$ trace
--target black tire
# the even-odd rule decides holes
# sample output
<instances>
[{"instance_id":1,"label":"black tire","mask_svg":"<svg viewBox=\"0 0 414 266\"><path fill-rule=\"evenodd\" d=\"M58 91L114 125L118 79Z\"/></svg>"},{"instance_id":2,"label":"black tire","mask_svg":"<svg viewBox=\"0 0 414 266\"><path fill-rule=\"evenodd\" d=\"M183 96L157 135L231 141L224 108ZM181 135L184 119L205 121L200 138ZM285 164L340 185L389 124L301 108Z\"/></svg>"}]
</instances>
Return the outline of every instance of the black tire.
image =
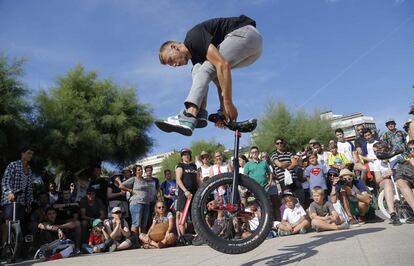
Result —
<instances>
[{"instance_id":1,"label":"black tire","mask_svg":"<svg viewBox=\"0 0 414 266\"><path fill-rule=\"evenodd\" d=\"M23 238L21 229L20 224L16 223L15 223L13 224L12 225L11 232L10 247L9 245L10 253L10 260L14 262L18 258L20 258L20 254L22 249L23 242Z\"/></svg>"},{"instance_id":2,"label":"black tire","mask_svg":"<svg viewBox=\"0 0 414 266\"><path fill-rule=\"evenodd\" d=\"M229 217L226 221L220 236L213 232L207 221L210 214L214 212L218 215L218 211L213 211L207 209L207 205L212 199L211 194L219 188L231 189L232 183L232 177L233 173L225 173L213 177L204 182L197 191L193 198L192 209L192 219L195 230L206 243L212 248L220 252L228 254L241 254L252 250L259 246L267 237L272 226L273 220L270 202L264 190L257 182L245 175L240 175L239 185L247 189L250 195L249 200L261 213L260 217L254 221L259 221L257 227L249 231L250 236L244 238L235 238L235 234L234 223L238 228L240 237L243 225L250 225L254 218L246 218L243 214L249 213L240 208L239 211L231 213L225 209L221 215ZM227 190L227 196L223 196L223 198L227 197L230 198L231 192Z\"/></svg>"}]
</instances>

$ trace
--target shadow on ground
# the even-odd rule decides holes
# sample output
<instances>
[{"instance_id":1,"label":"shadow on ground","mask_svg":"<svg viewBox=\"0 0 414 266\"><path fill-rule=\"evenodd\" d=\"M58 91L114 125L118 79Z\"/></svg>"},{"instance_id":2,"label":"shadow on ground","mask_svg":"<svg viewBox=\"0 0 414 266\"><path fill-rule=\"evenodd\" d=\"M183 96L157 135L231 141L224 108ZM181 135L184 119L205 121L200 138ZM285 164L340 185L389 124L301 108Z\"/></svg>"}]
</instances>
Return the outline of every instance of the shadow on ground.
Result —
<instances>
[{"instance_id":1,"label":"shadow on ground","mask_svg":"<svg viewBox=\"0 0 414 266\"><path fill-rule=\"evenodd\" d=\"M269 265L285 265L299 262L306 259L311 257L317 254L318 252L316 248L330 242L338 241L342 241L353 237L357 235L363 234L376 233L385 230L385 228L362 228L351 230L339 231L335 233L326 234L322 233L320 234L316 234L311 238L317 238L310 242L297 245L289 246L280 249L278 250L284 253L278 255L262 258L255 260L242 264L244 266L248 266L257 264L257 263Z\"/></svg>"}]
</instances>

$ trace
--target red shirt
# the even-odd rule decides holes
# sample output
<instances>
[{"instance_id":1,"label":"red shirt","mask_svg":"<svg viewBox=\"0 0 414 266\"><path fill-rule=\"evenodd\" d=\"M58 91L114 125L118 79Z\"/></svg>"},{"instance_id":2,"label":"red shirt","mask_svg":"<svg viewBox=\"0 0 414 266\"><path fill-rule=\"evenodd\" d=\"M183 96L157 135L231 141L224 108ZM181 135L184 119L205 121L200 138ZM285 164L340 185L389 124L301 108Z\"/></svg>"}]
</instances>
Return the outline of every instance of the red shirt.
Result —
<instances>
[{"instance_id":1,"label":"red shirt","mask_svg":"<svg viewBox=\"0 0 414 266\"><path fill-rule=\"evenodd\" d=\"M104 243L105 240L103 235L94 234L92 231L89 236L89 238L88 242L92 244L93 245L97 245L103 243Z\"/></svg>"}]
</instances>

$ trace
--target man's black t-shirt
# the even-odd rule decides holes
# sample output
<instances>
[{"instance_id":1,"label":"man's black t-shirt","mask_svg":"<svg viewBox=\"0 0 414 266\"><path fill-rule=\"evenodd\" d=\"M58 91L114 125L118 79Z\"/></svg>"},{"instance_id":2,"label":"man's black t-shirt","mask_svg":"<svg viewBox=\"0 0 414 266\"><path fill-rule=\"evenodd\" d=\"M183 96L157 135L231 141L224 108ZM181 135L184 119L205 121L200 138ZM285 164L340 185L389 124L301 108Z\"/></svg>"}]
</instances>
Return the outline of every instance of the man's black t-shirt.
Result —
<instances>
[{"instance_id":1,"label":"man's black t-shirt","mask_svg":"<svg viewBox=\"0 0 414 266\"><path fill-rule=\"evenodd\" d=\"M187 163L179 163L176 168L182 168L183 170L182 181L187 190L189 191L193 194L196 192L197 188L197 175L198 171L197 170L197 166L193 163L185 164ZM179 195L184 194L184 192L179 187L178 193Z\"/></svg>"},{"instance_id":2,"label":"man's black t-shirt","mask_svg":"<svg viewBox=\"0 0 414 266\"><path fill-rule=\"evenodd\" d=\"M59 209L57 209L57 220L62 223L64 223L68 221L69 220L73 219L75 214L79 214L80 210L80 209L79 205L72 205L74 206L70 206ZM59 200L54 203L56 204L62 204L64 203L62 199L59 199Z\"/></svg>"},{"instance_id":3,"label":"man's black t-shirt","mask_svg":"<svg viewBox=\"0 0 414 266\"><path fill-rule=\"evenodd\" d=\"M108 181L103 178L98 178L94 180L91 180L89 186L89 187L93 187L96 191L96 197L100 199L102 203L106 206L108 205L107 195Z\"/></svg>"},{"instance_id":4,"label":"man's black t-shirt","mask_svg":"<svg viewBox=\"0 0 414 266\"><path fill-rule=\"evenodd\" d=\"M256 22L250 18L244 15L238 17L220 18L210 19L195 26L189 31L188 31L184 41L184 44L190 52L192 57L191 60L193 65L204 62L206 58L208 47L210 43L217 47L224 39L227 34L235 30L244 26L249 25L256 26Z\"/></svg>"}]
</instances>

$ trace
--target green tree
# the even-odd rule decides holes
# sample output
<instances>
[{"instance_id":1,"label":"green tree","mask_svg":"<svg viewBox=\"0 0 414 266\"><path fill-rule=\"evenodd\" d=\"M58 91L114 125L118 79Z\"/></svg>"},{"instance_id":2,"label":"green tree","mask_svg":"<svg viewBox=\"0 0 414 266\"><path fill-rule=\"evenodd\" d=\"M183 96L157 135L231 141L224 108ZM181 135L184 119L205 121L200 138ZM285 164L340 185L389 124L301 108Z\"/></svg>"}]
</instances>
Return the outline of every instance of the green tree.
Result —
<instances>
[{"instance_id":1,"label":"green tree","mask_svg":"<svg viewBox=\"0 0 414 266\"><path fill-rule=\"evenodd\" d=\"M146 153L152 145L152 141L147 132L153 120L148 106L138 103L134 88L121 88L109 79L99 81L96 73L92 71L86 73L82 66L78 65L65 76L57 78L56 86L51 88L49 92L42 91L36 99L39 114L37 122L40 126L41 144L42 150L50 162L61 170L73 172L101 161L108 161L112 163L125 165Z\"/></svg>"},{"instance_id":2,"label":"green tree","mask_svg":"<svg viewBox=\"0 0 414 266\"><path fill-rule=\"evenodd\" d=\"M31 109L27 100L28 92L23 83L20 79L23 74L23 66L25 62L25 58L15 58L10 60L8 57L1 53L0 54L0 137L0 177L3 173L5 168L9 162L19 158L19 148L24 145L30 144L28 140L25 138L30 130L30 126L28 114Z\"/></svg>"},{"instance_id":3,"label":"green tree","mask_svg":"<svg viewBox=\"0 0 414 266\"><path fill-rule=\"evenodd\" d=\"M287 144L286 148L291 151L299 151L306 147L310 139L314 138L324 144L327 144L329 140L335 138L329 121L320 119L320 112L316 110L315 112L310 114L303 111L299 111L295 113L290 111L285 104L278 102L280 103L270 103L267 107L264 117L260 121L258 127L254 133L252 139L254 144L258 146L262 150L270 152L274 150L274 139L276 136L284 138Z\"/></svg>"}]
</instances>

